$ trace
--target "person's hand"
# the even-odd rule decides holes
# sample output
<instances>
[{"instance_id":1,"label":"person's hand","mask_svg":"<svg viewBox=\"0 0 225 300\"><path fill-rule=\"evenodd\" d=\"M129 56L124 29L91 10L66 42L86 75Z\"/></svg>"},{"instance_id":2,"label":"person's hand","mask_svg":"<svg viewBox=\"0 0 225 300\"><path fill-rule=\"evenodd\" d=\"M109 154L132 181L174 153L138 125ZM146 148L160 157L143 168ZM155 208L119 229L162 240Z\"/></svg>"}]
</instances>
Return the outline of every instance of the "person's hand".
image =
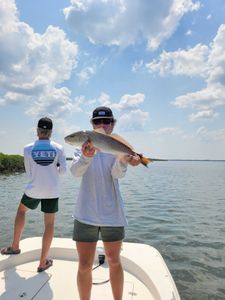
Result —
<instances>
[{"instance_id":1,"label":"person's hand","mask_svg":"<svg viewBox=\"0 0 225 300\"><path fill-rule=\"evenodd\" d=\"M88 140L84 143L83 144L81 149L84 156L89 157L93 157L95 154L95 148L93 146L92 142L89 140Z\"/></svg>"},{"instance_id":2,"label":"person's hand","mask_svg":"<svg viewBox=\"0 0 225 300\"><path fill-rule=\"evenodd\" d=\"M136 166L140 164L141 162L141 157L139 155L135 154L133 155L125 155L121 156L120 160L121 158L121 162L122 161L126 162L132 166Z\"/></svg>"}]
</instances>

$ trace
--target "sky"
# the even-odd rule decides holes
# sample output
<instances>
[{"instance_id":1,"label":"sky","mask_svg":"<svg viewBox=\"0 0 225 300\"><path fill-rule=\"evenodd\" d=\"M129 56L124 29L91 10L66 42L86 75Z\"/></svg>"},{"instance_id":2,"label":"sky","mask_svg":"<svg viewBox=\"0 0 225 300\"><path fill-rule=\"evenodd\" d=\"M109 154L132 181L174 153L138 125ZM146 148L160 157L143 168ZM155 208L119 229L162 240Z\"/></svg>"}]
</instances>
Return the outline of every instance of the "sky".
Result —
<instances>
[{"instance_id":1,"label":"sky","mask_svg":"<svg viewBox=\"0 0 225 300\"><path fill-rule=\"evenodd\" d=\"M217 0L58 0L0 0L0 152L8 154L23 154L23 147L36 139L36 128L39 118L47 116L52 118L54 125L52 139L63 145L67 156L71 156L74 150L72 146L65 144L64 136L79 130L91 130L90 120L93 109L102 105L111 107L117 121L114 131L128 141L138 153L142 153L148 157L162 159L225 159L225 0Z\"/></svg>"}]
</instances>

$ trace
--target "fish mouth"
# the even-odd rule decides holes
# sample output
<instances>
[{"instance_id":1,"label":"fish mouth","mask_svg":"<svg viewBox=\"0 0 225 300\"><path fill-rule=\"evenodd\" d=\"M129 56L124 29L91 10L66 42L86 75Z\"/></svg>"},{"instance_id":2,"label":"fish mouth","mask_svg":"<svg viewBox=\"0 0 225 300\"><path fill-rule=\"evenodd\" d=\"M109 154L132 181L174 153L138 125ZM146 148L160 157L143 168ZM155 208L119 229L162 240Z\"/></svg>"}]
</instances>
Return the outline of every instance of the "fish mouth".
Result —
<instances>
[{"instance_id":1,"label":"fish mouth","mask_svg":"<svg viewBox=\"0 0 225 300\"><path fill-rule=\"evenodd\" d=\"M84 131L80 131L80 135L79 132L70 134L71 135L67 135L64 139L65 142L72 145L77 142L78 143L83 143L85 139L90 141L91 139L90 134L89 136L88 132Z\"/></svg>"}]
</instances>

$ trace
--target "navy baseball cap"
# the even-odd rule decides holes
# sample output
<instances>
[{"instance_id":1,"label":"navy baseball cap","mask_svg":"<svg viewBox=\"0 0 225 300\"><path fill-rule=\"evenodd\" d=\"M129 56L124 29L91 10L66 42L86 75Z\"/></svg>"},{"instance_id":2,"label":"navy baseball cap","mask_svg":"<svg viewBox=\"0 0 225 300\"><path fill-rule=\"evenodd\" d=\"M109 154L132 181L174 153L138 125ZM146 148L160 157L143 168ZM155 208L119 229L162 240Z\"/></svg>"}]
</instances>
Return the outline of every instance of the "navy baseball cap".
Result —
<instances>
[{"instance_id":1,"label":"navy baseball cap","mask_svg":"<svg viewBox=\"0 0 225 300\"><path fill-rule=\"evenodd\" d=\"M98 107L93 111L92 116L92 120L99 119L109 118L114 119L114 117L111 109L107 107L103 106L99 107Z\"/></svg>"},{"instance_id":2,"label":"navy baseball cap","mask_svg":"<svg viewBox=\"0 0 225 300\"><path fill-rule=\"evenodd\" d=\"M38 122L38 126L36 126L40 129L52 130L53 126L52 120L50 118L46 117L43 117L45 118L41 118Z\"/></svg>"}]
</instances>

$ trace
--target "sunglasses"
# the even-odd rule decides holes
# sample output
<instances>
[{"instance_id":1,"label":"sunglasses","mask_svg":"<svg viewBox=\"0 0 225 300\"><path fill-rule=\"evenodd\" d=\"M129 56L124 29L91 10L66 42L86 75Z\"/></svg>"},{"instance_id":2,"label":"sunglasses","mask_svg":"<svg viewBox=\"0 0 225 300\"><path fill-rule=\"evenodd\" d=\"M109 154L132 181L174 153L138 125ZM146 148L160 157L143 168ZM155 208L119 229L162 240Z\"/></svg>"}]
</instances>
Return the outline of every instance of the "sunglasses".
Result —
<instances>
[{"instance_id":1,"label":"sunglasses","mask_svg":"<svg viewBox=\"0 0 225 300\"><path fill-rule=\"evenodd\" d=\"M107 125L108 125L114 122L115 121L111 118L103 118L101 119L96 119L92 120L93 124L98 125L102 124Z\"/></svg>"}]
</instances>

